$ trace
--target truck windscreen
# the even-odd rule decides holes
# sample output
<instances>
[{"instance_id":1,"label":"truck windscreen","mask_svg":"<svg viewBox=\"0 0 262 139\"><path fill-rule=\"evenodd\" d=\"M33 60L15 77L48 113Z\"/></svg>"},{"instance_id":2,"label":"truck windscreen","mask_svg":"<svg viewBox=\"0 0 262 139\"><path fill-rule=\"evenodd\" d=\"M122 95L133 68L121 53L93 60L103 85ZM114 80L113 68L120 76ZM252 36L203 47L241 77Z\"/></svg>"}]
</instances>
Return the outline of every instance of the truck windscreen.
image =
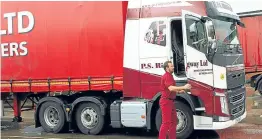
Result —
<instances>
[{"instance_id":1,"label":"truck windscreen","mask_svg":"<svg viewBox=\"0 0 262 139\"><path fill-rule=\"evenodd\" d=\"M240 44L237 32L237 28L235 23L227 21L217 20L218 19L213 19L213 23L215 28L216 37L217 41L219 41L221 43L230 47L234 47L234 45L238 45Z\"/></svg>"}]
</instances>

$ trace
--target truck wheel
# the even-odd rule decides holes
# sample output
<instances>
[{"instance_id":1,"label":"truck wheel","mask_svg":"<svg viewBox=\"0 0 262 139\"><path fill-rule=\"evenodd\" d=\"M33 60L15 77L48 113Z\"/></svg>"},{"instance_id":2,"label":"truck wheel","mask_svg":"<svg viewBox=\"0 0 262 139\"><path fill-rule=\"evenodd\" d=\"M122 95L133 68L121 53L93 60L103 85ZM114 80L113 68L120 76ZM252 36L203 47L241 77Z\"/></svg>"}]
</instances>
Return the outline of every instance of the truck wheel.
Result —
<instances>
[{"instance_id":1,"label":"truck wheel","mask_svg":"<svg viewBox=\"0 0 262 139\"><path fill-rule=\"evenodd\" d=\"M262 94L262 81L261 79L258 83L258 85L257 89L261 96Z\"/></svg>"},{"instance_id":2,"label":"truck wheel","mask_svg":"<svg viewBox=\"0 0 262 139\"><path fill-rule=\"evenodd\" d=\"M58 103L52 102L44 102L40 108L39 115L39 120L43 129L47 132L58 133L62 131L65 126L66 120L65 121L65 116L64 112L62 108Z\"/></svg>"},{"instance_id":3,"label":"truck wheel","mask_svg":"<svg viewBox=\"0 0 262 139\"><path fill-rule=\"evenodd\" d=\"M177 138L188 138L191 134L193 131L193 114L191 109L185 104L181 102L177 101L175 103L177 114L177 128L176 130L177 134ZM156 114L155 121L157 130L159 131L161 126L162 120L161 109L159 108Z\"/></svg>"},{"instance_id":4,"label":"truck wheel","mask_svg":"<svg viewBox=\"0 0 262 139\"><path fill-rule=\"evenodd\" d=\"M101 111L98 105L93 103L82 103L78 108L76 114L76 122L78 127L81 132L85 134L96 135L100 133L102 131L105 124L104 116L101 113Z\"/></svg>"}]
</instances>

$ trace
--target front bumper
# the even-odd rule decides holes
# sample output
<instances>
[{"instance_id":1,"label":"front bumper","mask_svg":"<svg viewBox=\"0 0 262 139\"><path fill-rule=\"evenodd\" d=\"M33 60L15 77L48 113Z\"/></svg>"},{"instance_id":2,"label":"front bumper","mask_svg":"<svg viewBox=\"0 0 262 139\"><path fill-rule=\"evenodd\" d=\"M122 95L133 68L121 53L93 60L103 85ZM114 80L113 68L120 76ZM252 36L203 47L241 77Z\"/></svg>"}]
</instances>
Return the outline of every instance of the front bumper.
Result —
<instances>
[{"instance_id":1,"label":"front bumper","mask_svg":"<svg viewBox=\"0 0 262 139\"><path fill-rule=\"evenodd\" d=\"M213 121L212 117L198 116L194 115L194 129L199 130L216 130L223 129L233 126L241 121L246 118L247 113L245 110L245 113L239 117L233 120L231 120L223 122L213 122Z\"/></svg>"}]
</instances>

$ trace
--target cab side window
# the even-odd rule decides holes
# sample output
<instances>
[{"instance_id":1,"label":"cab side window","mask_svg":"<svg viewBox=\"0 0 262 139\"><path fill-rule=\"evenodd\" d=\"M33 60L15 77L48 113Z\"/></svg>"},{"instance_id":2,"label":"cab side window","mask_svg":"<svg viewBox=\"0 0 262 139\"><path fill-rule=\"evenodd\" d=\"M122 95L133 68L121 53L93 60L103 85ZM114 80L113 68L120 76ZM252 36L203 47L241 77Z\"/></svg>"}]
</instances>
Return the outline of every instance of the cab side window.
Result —
<instances>
[{"instance_id":1,"label":"cab side window","mask_svg":"<svg viewBox=\"0 0 262 139\"><path fill-rule=\"evenodd\" d=\"M186 23L187 41L187 45L188 45L204 53L206 53L207 45L206 46L207 41L207 37L205 31L205 24L198 18L193 16L187 15L186 16Z\"/></svg>"}]
</instances>

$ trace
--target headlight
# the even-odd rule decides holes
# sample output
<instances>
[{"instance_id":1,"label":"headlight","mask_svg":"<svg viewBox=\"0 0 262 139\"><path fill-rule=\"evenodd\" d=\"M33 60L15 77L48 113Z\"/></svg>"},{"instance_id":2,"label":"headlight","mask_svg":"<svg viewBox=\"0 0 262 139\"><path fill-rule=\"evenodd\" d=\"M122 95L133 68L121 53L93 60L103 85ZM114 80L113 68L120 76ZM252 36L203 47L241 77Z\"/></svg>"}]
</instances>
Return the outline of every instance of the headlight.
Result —
<instances>
[{"instance_id":1,"label":"headlight","mask_svg":"<svg viewBox=\"0 0 262 139\"><path fill-rule=\"evenodd\" d=\"M220 100L222 113L229 115L228 106L226 99L226 97L220 97Z\"/></svg>"}]
</instances>

